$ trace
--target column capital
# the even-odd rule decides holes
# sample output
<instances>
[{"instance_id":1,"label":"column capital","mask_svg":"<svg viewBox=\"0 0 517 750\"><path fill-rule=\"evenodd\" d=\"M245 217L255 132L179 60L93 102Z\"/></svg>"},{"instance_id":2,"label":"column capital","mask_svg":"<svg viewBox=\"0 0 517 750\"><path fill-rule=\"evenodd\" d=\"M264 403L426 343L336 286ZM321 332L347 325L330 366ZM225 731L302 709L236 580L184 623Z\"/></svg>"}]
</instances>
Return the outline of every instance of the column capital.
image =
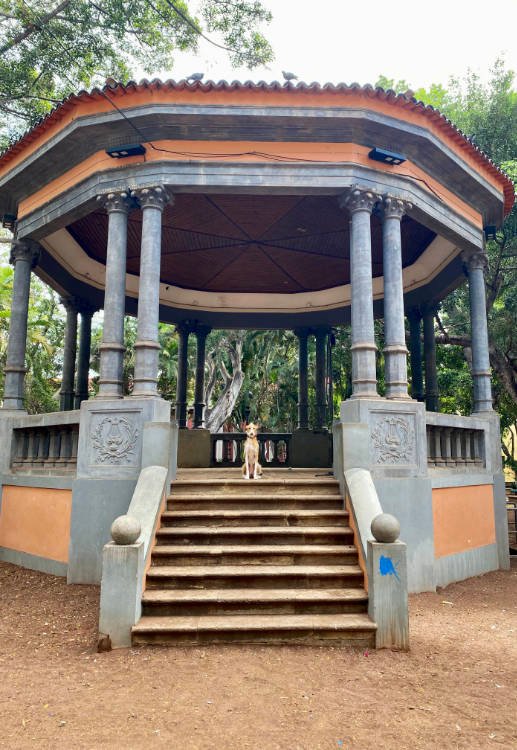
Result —
<instances>
[{"instance_id":1,"label":"column capital","mask_svg":"<svg viewBox=\"0 0 517 750\"><path fill-rule=\"evenodd\" d=\"M137 202L141 209L151 207L162 211L168 203L172 205L174 202L174 197L163 185L158 185L156 186L139 188L131 191L131 197Z\"/></svg>"},{"instance_id":2,"label":"column capital","mask_svg":"<svg viewBox=\"0 0 517 750\"><path fill-rule=\"evenodd\" d=\"M191 321L188 320L179 322L175 325L175 329L178 334L183 334L183 335L192 333L195 329L195 325Z\"/></svg>"},{"instance_id":3,"label":"column capital","mask_svg":"<svg viewBox=\"0 0 517 750\"><path fill-rule=\"evenodd\" d=\"M100 309L99 306L94 305L85 300L81 298L76 298L77 310L82 316L92 316Z\"/></svg>"},{"instance_id":4,"label":"column capital","mask_svg":"<svg viewBox=\"0 0 517 750\"><path fill-rule=\"evenodd\" d=\"M192 331L198 339L204 338L205 339L213 329L209 325L197 324L192 328Z\"/></svg>"},{"instance_id":5,"label":"column capital","mask_svg":"<svg viewBox=\"0 0 517 750\"><path fill-rule=\"evenodd\" d=\"M130 193L127 189L122 191L114 192L110 192L97 196L97 201L108 213L123 213L128 214L133 206Z\"/></svg>"},{"instance_id":6,"label":"column capital","mask_svg":"<svg viewBox=\"0 0 517 750\"><path fill-rule=\"evenodd\" d=\"M299 338L307 338L312 333L312 329L309 327L298 327L293 329L293 333Z\"/></svg>"},{"instance_id":7,"label":"column capital","mask_svg":"<svg viewBox=\"0 0 517 750\"><path fill-rule=\"evenodd\" d=\"M79 299L73 296L67 297L63 297L59 297L59 302L64 306L67 311L72 311L78 314L79 310Z\"/></svg>"},{"instance_id":8,"label":"column capital","mask_svg":"<svg viewBox=\"0 0 517 750\"><path fill-rule=\"evenodd\" d=\"M479 269L485 272L487 268L488 264L488 259L486 253L482 251L474 252L468 252L464 251L461 256L465 267L468 273L473 270Z\"/></svg>"},{"instance_id":9,"label":"column capital","mask_svg":"<svg viewBox=\"0 0 517 750\"><path fill-rule=\"evenodd\" d=\"M357 186L352 186L349 190L340 197L339 202L341 208L345 208L352 214L361 211L371 214L375 206L381 199L380 195L370 190L360 188Z\"/></svg>"},{"instance_id":10,"label":"column capital","mask_svg":"<svg viewBox=\"0 0 517 750\"><path fill-rule=\"evenodd\" d=\"M382 201L379 206L381 215L383 219L395 218L396 219L401 220L405 213L412 208L412 204L405 200L388 194L388 195L383 196Z\"/></svg>"},{"instance_id":11,"label":"column capital","mask_svg":"<svg viewBox=\"0 0 517 750\"><path fill-rule=\"evenodd\" d=\"M13 240L11 246L9 262L14 266L19 259L30 263L32 269L36 266L38 262L41 248L39 244L32 240L28 239L29 240Z\"/></svg>"}]
</instances>

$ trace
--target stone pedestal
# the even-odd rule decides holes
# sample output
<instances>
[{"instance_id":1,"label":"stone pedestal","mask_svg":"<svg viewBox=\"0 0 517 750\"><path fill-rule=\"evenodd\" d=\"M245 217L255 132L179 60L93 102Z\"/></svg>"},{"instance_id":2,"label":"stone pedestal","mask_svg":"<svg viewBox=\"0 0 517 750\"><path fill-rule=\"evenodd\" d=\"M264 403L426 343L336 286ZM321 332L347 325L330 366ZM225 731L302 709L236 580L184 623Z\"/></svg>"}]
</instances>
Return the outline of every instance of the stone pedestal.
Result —
<instances>
[{"instance_id":1,"label":"stone pedestal","mask_svg":"<svg viewBox=\"0 0 517 750\"><path fill-rule=\"evenodd\" d=\"M208 468L210 465L210 452L211 446L210 435L210 431L206 429L197 428L195 429L181 429L178 433L178 468Z\"/></svg>"},{"instance_id":2,"label":"stone pedestal","mask_svg":"<svg viewBox=\"0 0 517 750\"><path fill-rule=\"evenodd\" d=\"M68 577L69 583L100 583L102 567L102 548L110 539L110 527L115 518L126 513L142 466L143 458L148 465L152 459L150 445L144 446L145 425L149 423L170 423L170 403L160 398L137 398L132 396L124 399L84 401L81 405L77 471L77 477L73 484L72 509ZM163 451L156 451L156 462L167 460ZM155 431L149 431L152 440L156 440Z\"/></svg>"},{"instance_id":3,"label":"stone pedestal","mask_svg":"<svg viewBox=\"0 0 517 750\"><path fill-rule=\"evenodd\" d=\"M376 641L376 648L393 648L399 650L409 650L408 592L406 550L406 544L402 542L384 543L368 540L367 564L369 585L368 615L377 624Z\"/></svg>"},{"instance_id":4,"label":"stone pedestal","mask_svg":"<svg viewBox=\"0 0 517 750\"><path fill-rule=\"evenodd\" d=\"M316 467L320 467L324 468L332 466L332 434L325 432L316 432L301 429L293 432L290 445L290 463L293 468Z\"/></svg>"}]
</instances>

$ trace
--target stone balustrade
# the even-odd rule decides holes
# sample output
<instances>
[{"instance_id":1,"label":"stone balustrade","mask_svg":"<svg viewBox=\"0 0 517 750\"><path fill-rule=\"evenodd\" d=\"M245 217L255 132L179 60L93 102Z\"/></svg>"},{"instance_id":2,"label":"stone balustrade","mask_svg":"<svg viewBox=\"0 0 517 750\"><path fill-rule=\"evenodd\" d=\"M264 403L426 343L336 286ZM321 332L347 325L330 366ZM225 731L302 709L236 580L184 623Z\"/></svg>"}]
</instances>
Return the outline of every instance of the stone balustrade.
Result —
<instances>
[{"instance_id":1,"label":"stone balustrade","mask_svg":"<svg viewBox=\"0 0 517 750\"><path fill-rule=\"evenodd\" d=\"M79 432L79 412L69 411L31 417L27 416L16 418L12 427L10 471L21 474L58 475L76 473Z\"/></svg>"},{"instance_id":2,"label":"stone balustrade","mask_svg":"<svg viewBox=\"0 0 517 750\"><path fill-rule=\"evenodd\" d=\"M485 452L486 424L474 417L461 417L456 415L442 414L432 414L428 412L426 416L427 450L427 463L430 468L444 468L459 469L464 470L486 468Z\"/></svg>"}]
</instances>

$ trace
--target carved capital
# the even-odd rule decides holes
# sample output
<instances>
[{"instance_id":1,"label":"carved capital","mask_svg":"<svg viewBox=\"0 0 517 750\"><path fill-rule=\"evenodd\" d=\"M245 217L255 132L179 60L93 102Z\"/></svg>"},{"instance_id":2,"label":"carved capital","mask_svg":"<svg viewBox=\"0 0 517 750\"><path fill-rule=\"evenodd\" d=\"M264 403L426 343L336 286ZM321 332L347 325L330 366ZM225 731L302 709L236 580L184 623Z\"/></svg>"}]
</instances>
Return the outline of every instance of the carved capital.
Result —
<instances>
[{"instance_id":1,"label":"carved capital","mask_svg":"<svg viewBox=\"0 0 517 750\"><path fill-rule=\"evenodd\" d=\"M371 214L375 205L376 205L382 197L372 191L360 188L356 186L352 186L340 199L340 207L346 209L352 214L360 211L364 211Z\"/></svg>"},{"instance_id":2,"label":"carved capital","mask_svg":"<svg viewBox=\"0 0 517 750\"><path fill-rule=\"evenodd\" d=\"M77 314L79 310L79 300L74 297L60 297L59 300L64 307L67 312L73 312Z\"/></svg>"},{"instance_id":3,"label":"carved capital","mask_svg":"<svg viewBox=\"0 0 517 750\"><path fill-rule=\"evenodd\" d=\"M211 327L207 325L197 324L193 331L195 334L198 341L201 339L206 339L212 329Z\"/></svg>"},{"instance_id":4,"label":"carved capital","mask_svg":"<svg viewBox=\"0 0 517 750\"><path fill-rule=\"evenodd\" d=\"M150 207L158 209L162 211L168 203L173 204L174 198L163 186L157 185L159 186L141 188L131 191L131 195L138 204L143 209Z\"/></svg>"},{"instance_id":5,"label":"carved capital","mask_svg":"<svg viewBox=\"0 0 517 750\"><path fill-rule=\"evenodd\" d=\"M92 317L100 308L81 298L76 298L77 310L84 318L88 316Z\"/></svg>"},{"instance_id":6,"label":"carved capital","mask_svg":"<svg viewBox=\"0 0 517 750\"><path fill-rule=\"evenodd\" d=\"M29 262L33 269L38 263L40 252L40 248L39 244L31 240L14 240L11 245L10 258L10 264L15 265L18 260Z\"/></svg>"},{"instance_id":7,"label":"carved capital","mask_svg":"<svg viewBox=\"0 0 517 750\"><path fill-rule=\"evenodd\" d=\"M108 214L116 212L128 214L133 205L129 191L124 190L119 192L110 192L96 197L98 202L106 210Z\"/></svg>"},{"instance_id":8,"label":"carved capital","mask_svg":"<svg viewBox=\"0 0 517 750\"><path fill-rule=\"evenodd\" d=\"M380 206L380 214L385 219L390 218L394 218L401 220L405 213L412 208L412 204L395 196L385 195Z\"/></svg>"},{"instance_id":9,"label":"carved capital","mask_svg":"<svg viewBox=\"0 0 517 750\"><path fill-rule=\"evenodd\" d=\"M466 252L462 253L462 259L466 268L467 272L471 272L472 270L481 269L484 273L488 265L488 261L486 253L481 251L477 252L468 253Z\"/></svg>"}]
</instances>

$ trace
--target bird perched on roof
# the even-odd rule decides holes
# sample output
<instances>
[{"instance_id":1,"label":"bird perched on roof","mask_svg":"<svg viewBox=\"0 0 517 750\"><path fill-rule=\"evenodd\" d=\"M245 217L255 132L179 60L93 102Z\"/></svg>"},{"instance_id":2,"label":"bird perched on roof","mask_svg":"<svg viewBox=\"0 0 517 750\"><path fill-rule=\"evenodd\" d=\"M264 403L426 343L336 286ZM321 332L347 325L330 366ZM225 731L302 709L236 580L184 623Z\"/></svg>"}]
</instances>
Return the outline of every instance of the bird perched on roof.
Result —
<instances>
[{"instance_id":1,"label":"bird perched on roof","mask_svg":"<svg viewBox=\"0 0 517 750\"><path fill-rule=\"evenodd\" d=\"M284 80L288 82L295 80L298 80L298 76L294 74L291 72L285 71L281 71L283 76Z\"/></svg>"},{"instance_id":2,"label":"bird perched on roof","mask_svg":"<svg viewBox=\"0 0 517 750\"><path fill-rule=\"evenodd\" d=\"M193 73L185 80L194 82L198 81L200 81L204 78L204 73Z\"/></svg>"},{"instance_id":3,"label":"bird perched on roof","mask_svg":"<svg viewBox=\"0 0 517 750\"><path fill-rule=\"evenodd\" d=\"M118 84L116 80L112 77L107 77L105 81L105 85L111 87L117 86Z\"/></svg>"}]
</instances>

